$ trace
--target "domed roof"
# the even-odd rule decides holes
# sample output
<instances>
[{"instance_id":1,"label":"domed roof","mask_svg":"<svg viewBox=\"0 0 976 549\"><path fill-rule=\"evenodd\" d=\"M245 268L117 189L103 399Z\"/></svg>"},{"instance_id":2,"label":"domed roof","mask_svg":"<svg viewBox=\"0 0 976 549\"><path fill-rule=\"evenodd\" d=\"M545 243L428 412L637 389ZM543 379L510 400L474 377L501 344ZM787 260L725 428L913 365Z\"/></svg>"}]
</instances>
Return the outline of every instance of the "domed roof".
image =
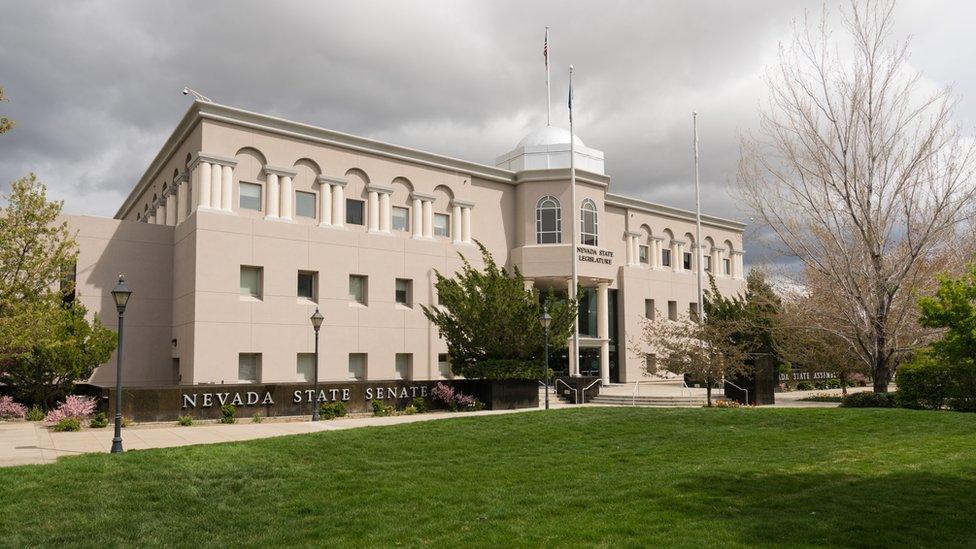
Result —
<instances>
[{"instance_id":1,"label":"domed roof","mask_svg":"<svg viewBox=\"0 0 976 549\"><path fill-rule=\"evenodd\" d=\"M570 142L570 132L565 129L553 126L545 126L526 135L519 143L516 148L524 147L541 146L564 144L568 145ZM585 145L578 136L574 136L575 146L585 147Z\"/></svg>"}]
</instances>

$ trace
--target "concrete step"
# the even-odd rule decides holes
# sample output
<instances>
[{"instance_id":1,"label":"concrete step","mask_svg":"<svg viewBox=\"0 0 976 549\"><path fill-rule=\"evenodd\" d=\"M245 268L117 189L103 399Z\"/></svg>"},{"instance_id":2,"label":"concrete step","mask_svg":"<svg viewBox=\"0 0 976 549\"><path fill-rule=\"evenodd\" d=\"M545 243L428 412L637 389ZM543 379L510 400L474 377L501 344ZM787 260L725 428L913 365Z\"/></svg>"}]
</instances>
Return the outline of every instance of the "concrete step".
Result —
<instances>
[{"instance_id":1,"label":"concrete step","mask_svg":"<svg viewBox=\"0 0 976 549\"><path fill-rule=\"evenodd\" d=\"M637 396L636 398L632 396L614 395L598 395L588 402L596 404L628 406L632 405L645 406L664 406L687 407L698 407L704 405L706 401L705 397L673 396Z\"/></svg>"}]
</instances>

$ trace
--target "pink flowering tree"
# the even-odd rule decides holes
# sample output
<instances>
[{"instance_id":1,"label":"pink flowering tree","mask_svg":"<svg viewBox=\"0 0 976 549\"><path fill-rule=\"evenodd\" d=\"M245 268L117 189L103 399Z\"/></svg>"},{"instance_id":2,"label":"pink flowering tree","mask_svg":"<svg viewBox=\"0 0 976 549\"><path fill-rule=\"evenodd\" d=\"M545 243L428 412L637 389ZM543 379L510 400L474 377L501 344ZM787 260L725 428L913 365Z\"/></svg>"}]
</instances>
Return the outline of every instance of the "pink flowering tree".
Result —
<instances>
[{"instance_id":1,"label":"pink flowering tree","mask_svg":"<svg viewBox=\"0 0 976 549\"><path fill-rule=\"evenodd\" d=\"M56 424L61 420L67 418L73 418L82 421L95 412L96 402L95 398L76 395L70 395L53 410L49 412L45 418L44 422L50 424Z\"/></svg>"},{"instance_id":2,"label":"pink flowering tree","mask_svg":"<svg viewBox=\"0 0 976 549\"><path fill-rule=\"evenodd\" d=\"M14 401L11 396L0 396L0 420L24 419L26 414L26 408L25 406Z\"/></svg>"}]
</instances>

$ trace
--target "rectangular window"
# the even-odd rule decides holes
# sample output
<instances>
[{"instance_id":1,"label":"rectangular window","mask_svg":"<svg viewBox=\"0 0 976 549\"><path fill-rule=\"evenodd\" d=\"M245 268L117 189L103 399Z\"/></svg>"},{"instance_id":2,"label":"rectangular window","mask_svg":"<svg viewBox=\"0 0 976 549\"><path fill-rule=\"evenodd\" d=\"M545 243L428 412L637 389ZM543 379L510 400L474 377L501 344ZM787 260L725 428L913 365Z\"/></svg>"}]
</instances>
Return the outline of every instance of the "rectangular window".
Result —
<instances>
[{"instance_id":1,"label":"rectangular window","mask_svg":"<svg viewBox=\"0 0 976 549\"><path fill-rule=\"evenodd\" d=\"M645 318L649 320L655 320L655 303L653 299L645 299Z\"/></svg>"},{"instance_id":2,"label":"rectangular window","mask_svg":"<svg viewBox=\"0 0 976 549\"><path fill-rule=\"evenodd\" d=\"M434 214L434 236L450 237L450 215L446 214Z\"/></svg>"},{"instance_id":3,"label":"rectangular window","mask_svg":"<svg viewBox=\"0 0 976 549\"><path fill-rule=\"evenodd\" d=\"M692 254L689 252L684 252L683 257L683 270L692 270Z\"/></svg>"},{"instance_id":4,"label":"rectangular window","mask_svg":"<svg viewBox=\"0 0 976 549\"><path fill-rule=\"evenodd\" d=\"M241 353L239 356L238 381L243 383L250 382L257 382L259 379L261 355L257 353Z\"/></svg>"},{"instance_id":5,"label":"rectangular window","mask_svg":"<svg viewBox=\"0 0 976 549\"><path fill-rule=\"evenodd\" d=\"M260 300L262 295L261 289L262 285L262 268L250 266L240 266L240 295L252 297Z\"/></svg>"},{"instance_id":6,"label":"rectangular window","mask_svg":"<svg viewBox=\"0 0 976 549\"><path fill-rule=\"evenodd\" d=\"M303 382L312 382L314 378L314 353L297 353L297 380Z\"/></svg>"},{"instance_id":7,"label":"rectangular window","mask_svg":"<svg viewBox=\"0 0 976 549\"><path fill-rule=\"evenodd\" d=\"M296 216L316 219L316 197L315 193L299 191L295 192L296 207L295 210Z\"/></svg>"},{"instance_id":8,"label":"rectangular window","mask_svg":"<svg viewBox=\"0 0 976 549\"><path fill-rule=\"evenodd\" d=\"M350 199L346 199L346 223L356 225L364 225L364 203L362 200Z\"/></svg>"},{"instance_id":9,"label":"rectangular window","mask_svg":"<svg viewBox=\"0 0 976 549\"><path fill-rule=\"evenodd\" d=\"M412 354L402 353L397 353L395 356L395 369L396 379L405 380L411 379Z\"/></svg>"},{"instance_id":10,"label":"rectangular window","mask_svg":"<svg viewBox=\"0 0 976 549\"><path fill-rule=\"evenodd\" d=\"M366 276L358 275L350 275L349 280L349 295L351 300L362 305L366 305L367 303L368 280Z\"/></svg>"},{"instance_id":11,"label":"rectangular window","mask_svg":"<svg viewBox=\"0 0 976 549\"><path fill-rule=\"evenodd\" d=\"M704 259L704 264L705 272L711 272L711 256L706 255L703 259Z\"/></svg>"},{"instance_id":12,"label":"rectangular window","mask_svg":"<svg viewBox=\"0 0 976 549\"><path fill-rule=\"evenodd\" d=\"M412 280L406 279L396 279L395 286L395 299L396 303L407 306L412 306Z\"/></svg>"},{"instance_id":13,"label":"rectangular window","mask_svg":"<svg viewBox=\"0 0 976 549\"><path fill-rule=\"evenodd\" d=\"M639 262L642 264L649 264L649 246L643 245L639 245Z\"/></svg>"},{"instance_id":14,"label":"rectangular window","mask_svg":"<svg viewBox=\"0 0 976 549\"><path fill-rule=\"evenodd\" d=\"M350 353L348 360L348 379L353 380L364 380L366 375L367 357L366 353Z\"/></svg>"},{"instance_id":15,"label":"rectangular window","mask_svg":"<svg viewBox=\"0 0 976 549\"><path fill-rule=\"evenodd\" d=\"M676 301L668 301L668 319L674 321L678 320L678 310Z\"/></svg>"},{"instance_id":16,"label":"rectangular window","mask_svg":"<svg viewBox=\"0 0 976 549\"><path fill-rule=\"evenodd\" d=\"M651 373L655 373L657 370L657 365L656 354L650 353L645 355L645 368L646 372Z\"/></svg>"},{"instance_id":17,"label":"rectangular window","mask_svg":"<svg viewBox=\"0 0 976 549\"><path fill-rule=\"evenodd\" d=\"M692 302L689 305L689 317L694 321L698 321L699 317L698 308L698 303Z\"/></svg>"},{"instance_id":18,"label":"rectangular window","mask_svg":"<svg viewBox=\"0 0 976 549\"><path fill-rule=\"evenodd\" d=\"M447 353L439 353L438 356L438 370L442 378L447 379L451 378L451 370L449 356Z\"/></svg>"},{"instance_id":19,"label":"rectangular window","mask_svg":"<svg viewBox=\"0 0 976 549\"><path fill-rule=\"evenodd\" d=\"M239 182L239 208L248 210L261 211L262 207L262 186L254 183Z\"/></svg>"},{"instance_id":20,"label":"rectangular window","mask_svg":"<svg viewBox=\"0 0 976 549\"><path fill-rule=\"evenodd\" d=\"M663 267L671 267L671 249L663 249L662 252L662 263L661 263Z\"/></svg>"},{"instance_id":21,"label":"rectangular window","mask_svg":"<svg viewBox=\"0 0 976 549\"><path fill-rule=\"evenodd\" d=\"M297 278L297 296L303 298L313 301L316 301L317 297L317 273L309 271L299 271Z\"/></svg>"},{"instance_id":22,"label":"rectangular window","mask_svg":"<svg viewBox=\"0 0 976 549\"><path fill-rule=\"evenodd\" d=\"M724 259L722 260L723 268L723 274L726 275L730 275L731 269L731 264L730 259Z\"/></svg>"},{"instance_id":23,"label":"rectangular window","mask_svg":"<svg viewBox=\"0 0 976 549\"><path fill-rule=\"evenodd\" d=\"M409 231L409 209L404 207L392 207L392 228L396 231Z\"/></svg>"}]
</instances>

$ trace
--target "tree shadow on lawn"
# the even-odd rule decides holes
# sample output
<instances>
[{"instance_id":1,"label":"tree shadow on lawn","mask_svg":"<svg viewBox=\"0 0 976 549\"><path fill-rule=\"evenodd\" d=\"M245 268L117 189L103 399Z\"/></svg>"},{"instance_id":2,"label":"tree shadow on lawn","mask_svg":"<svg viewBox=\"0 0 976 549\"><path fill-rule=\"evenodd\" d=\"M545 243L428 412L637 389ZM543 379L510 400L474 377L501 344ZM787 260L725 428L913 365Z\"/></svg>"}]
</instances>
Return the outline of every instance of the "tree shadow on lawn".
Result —
<instances>
[{"instance_id":1,"label":"tree shadow on lawn","mask_svg":"<svg viewBox=\"0 0 976 549\"><path fill-rule=\"evenodd\" d=\"M961 475L926 472L899 472L866 476L853 474L810 473L786 474L707 475L678 481L674 487L681 496L674 499L671 511L726 534L718 536L729 542L751 545L821 545L858 547L905 546L976 547L976 527L972 524L976 513L976 477L974 468Z\"/></svg>"}]
</instances>

